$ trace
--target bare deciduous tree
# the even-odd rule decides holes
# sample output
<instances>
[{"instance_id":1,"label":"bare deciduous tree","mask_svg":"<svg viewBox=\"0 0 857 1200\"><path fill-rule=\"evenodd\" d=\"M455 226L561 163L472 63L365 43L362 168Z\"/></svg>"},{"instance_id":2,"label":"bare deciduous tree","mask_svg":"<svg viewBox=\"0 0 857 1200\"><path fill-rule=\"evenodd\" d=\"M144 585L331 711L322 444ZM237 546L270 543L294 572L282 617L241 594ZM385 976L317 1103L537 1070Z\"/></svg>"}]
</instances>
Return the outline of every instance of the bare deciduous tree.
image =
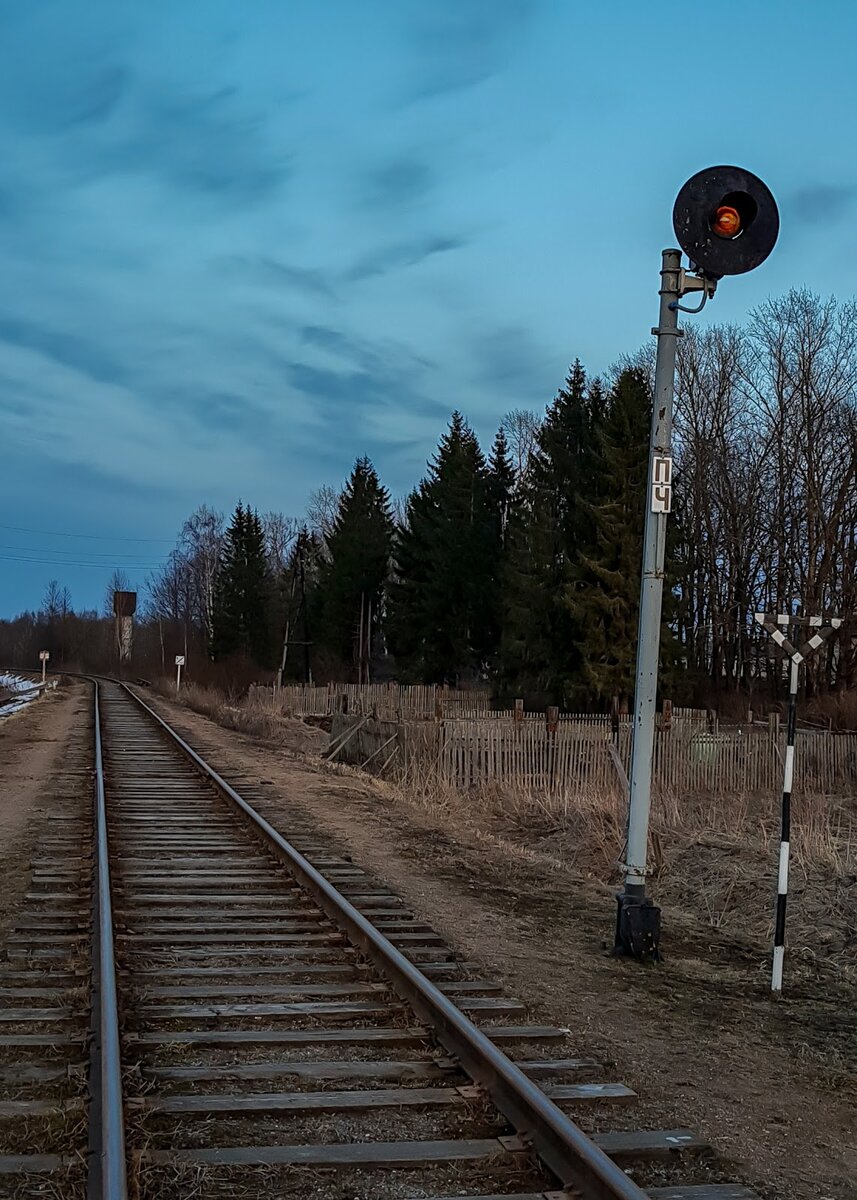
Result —
<instances>
[{"instance_id":1,"label":"bare deciduous tree","mask_svg":"<svg viewBox=\"0 0 857 1200\"><path fill-rule=\"evenodd\" d=\"M63 614L63 607L62 592L68 590L62 588L57 580L53 578L46 586L40 610L40 614L46 622L50 623Z\"/></svg>"},{"instance_id":2,"label":"bare deciduous tree","mask_svg":"<svg viewBox=\"0 0 857 1200\"><path fill-rule=\"evenodd\" d=\"M755 674L778 680L782 670L752 621L753 611L791 611L798 601L807 614L853 613L857 596L855 577L855 523L857 511L857 306L820 298L804 291L794 291L757 309L746 329L713 327L704 332L688 327L679 348L676 420L678 523L686 568L680 584L680 636L690 666L707 675L715 687L749 687ZM848 686L857 666L853 648L842 645L813 660L808 669L810 687Z\"/></svg>"},{"instance_id":3,"label":"bare deciduous tree","mask_svg":"<svg viewBox=\"0 0 857 1200\"><path fill-rule=\"evenodd\" d=\"M408 496L398 496L390 499L390 508L396 529L402 529L405 525L407 520Z\"/></svg>"},{"instance_id":4,"label":"bare deciduous tree","mask_svg":"<svg viewBox=\"0 0 857 1200\"><path fill-rule=\"evenodd\" d=\"M307 522L310 531L325 543L332 531L339 505L340 491L329 485L323 485L310 493L306 514Z\"/></svg>"},{"instance_id":5,"label":"bare deciduous tree","mask_svg":"<svg viewBox=\"0 0 857 1200\"><path fill-rule=\"evenodd\" d=\"M525 476L535 447L539 426L539 419L534 412L522 409L512 409L502 419L502 427L507 437L518 484Z\"/></svg>"},{"instance_id":6,"label":"bare deciduous tree","mask_svg":"<svg viewBox=\"0 0 857 1200\"><path fill-rule=\"evenodd\" d=\"M204 630L207 640L211 639L214 590L224 533L224 515L205 505L200 505L184 523L180 532L177 545L177 552L184 564L184 570L188 573L189 611L185 618L195 622Z\"/></svg>"},{"instance_id":7,"label":"bare deciduous tree","mask_svg":"<svg viewBox=\"0 0 857 1200\"><path fill-rule=\"evenodd\" d=\"M301 523L297 518L285 516L282 512L270 511L263 514L261 519L265 541L266 553L271 571L275 578L279 578L286 568L293 547L301 529Z\"/></svg>"},{"instance_id":8,"label":"bare deciduous tree","mask_svg":"<svg viewBox=\"0 0 857 1200\"><path fill-rule=\"evenodd\" d=\"M114 591L132 591L130 579L123 569L116 568L111 575L106 587L103 610L103 616L112 618L114 614Z\"/></svg>"}]
</instances>

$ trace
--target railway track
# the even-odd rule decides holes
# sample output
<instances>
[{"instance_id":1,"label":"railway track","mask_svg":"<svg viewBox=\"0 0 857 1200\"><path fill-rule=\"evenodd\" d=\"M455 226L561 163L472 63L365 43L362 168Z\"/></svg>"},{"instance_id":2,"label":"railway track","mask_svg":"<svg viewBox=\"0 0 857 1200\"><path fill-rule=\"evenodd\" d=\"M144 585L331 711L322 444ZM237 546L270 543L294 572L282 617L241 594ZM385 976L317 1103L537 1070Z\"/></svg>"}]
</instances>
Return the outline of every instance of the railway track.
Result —
<instances>
[{"instance_id":1,"label":"railway track","mask_svg":"<svg viewBox=\"0 0 857 1200\"><path fill-rule=\"evenodd\" d=\"M91 735L67 770L72 778L94 772L94 806L73 797L57 805L33 866L32 884L2 963L0 1196L124 1197L311 1197L358 1200L430 1197L523 1200L565 1196L601 1200L754 1200L747 1188L719 1182L704 1140L687 1130L635 1129L630 1089L604 1079L596 1063L564 1054L567 1031L528 1024L524 1008L459 958L391 892L336 852L302 818L291 823L287 841L139 699L118 683L96 683Z\"/></svg>"}]
</instances>

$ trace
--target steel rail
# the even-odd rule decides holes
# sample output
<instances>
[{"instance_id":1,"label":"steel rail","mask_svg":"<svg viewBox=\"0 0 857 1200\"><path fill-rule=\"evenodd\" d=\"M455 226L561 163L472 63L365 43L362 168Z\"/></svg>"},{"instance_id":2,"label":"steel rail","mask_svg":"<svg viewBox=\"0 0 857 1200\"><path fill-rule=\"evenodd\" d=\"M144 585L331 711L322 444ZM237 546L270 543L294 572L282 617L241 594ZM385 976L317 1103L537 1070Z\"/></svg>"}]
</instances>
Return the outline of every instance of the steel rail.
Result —
<instances>
[{"instance_id":1,"label":"steel rail","mask_svg":"<svg viewBox=\"0 0 857 1200\"><path fill-rule=\"evenodd\" d=\"M94 982L95 1024L92 1070L94 1078L90 1079L90 1094L97 1110L90 1122L92 1154L89 1165L88 1196L108 1200L128 1200L120 1044L110 876L98 682L93 679L95 693L94 706L95 746L96 891L98 959Z\"/></svg>"},{"instance_id":2,"label":"steel rail","mask_svg":"<svg viewBox=\"0 0 857 1200\"><path fill-rule=\"evenodd\" d=\"M333 921L371 959L399 995L428 1026L447 1051L457 1058L468 1075L485 1090L493 1103L518 1132L524 1146L530 1145L564 1186L578 1189L586 1200L647 1200L643 1191L477 1027L381 933L331 883L216 772L161 716L123 683L126 691L161 727L198 769L247 819Z\"/></svg>"}]
</instances>

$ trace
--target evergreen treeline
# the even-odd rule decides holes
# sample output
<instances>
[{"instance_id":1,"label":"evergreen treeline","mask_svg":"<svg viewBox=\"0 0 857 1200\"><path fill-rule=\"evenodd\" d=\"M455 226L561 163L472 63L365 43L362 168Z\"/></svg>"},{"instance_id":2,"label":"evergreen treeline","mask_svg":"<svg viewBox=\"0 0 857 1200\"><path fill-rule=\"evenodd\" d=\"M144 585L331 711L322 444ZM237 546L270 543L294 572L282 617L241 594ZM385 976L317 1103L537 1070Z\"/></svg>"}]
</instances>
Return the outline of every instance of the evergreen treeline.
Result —
<instances>
[{"instance_id":1,"label":"evergreen treeline","mask_svg":"<svg viewBox=\"0 0 857 1200\"><path fill-rule=\"evenodd\" d=\"M576 362L541 420L522 408L507 414L486 456L464 415L454 412L421 481L401 506L394 504L368 458L358 458L343 489L318 488L302 521L238 504L228 523L205 505L187 519L167 564L149 583L148 609L140 614L166 670L175 651L247 676L263 667L288 679L391 679L456 684L489 681L499 697L575 708L631 705L653 366L651 347L601 381ZM711 700L714 692L776 690L781 671L768 642L753 624L753 611L784 611L800 600L806 612L850 616L857 605L857 308L794 291L758 309L745 329L689 327L679 347L674 447L675 493L669 529L662 651L665 684L677 701ZM0 624L0 647L9 642L8 661L35 638L66 653L60 631L84 630L56 583L40 615ZM808 686L812 692L842 691L857 685L857 638L839 638L808 664Z\"/></svg>"},{"instance_id":2,"label":"evergreen treeline","mask_svg":"<svg viewBox=\"0 0 857 1200\"><path fill-rule=\"evenodd\" d=\"M576 362L523 456L512 451L505 427L498 430L487 459L464 415L455 411L424 476L395 521L389 495L368 458L359 458L334 506L322 497L313 501L314 528L292 524L286 553L276 557L261 516L239 502L223 535L212 593L208 653L214 661L248 659L289 679L384 679L459 685L488 680L500 691L564 705L627 703L631 692L650 402L644 370L629 366L607 390Z\"/></svg>"},{"instance_id":3,"label":"evergreen treeline","mask_svg":"<svg viewBox=\"0 0 857 1200\"><path fill-rule=\"evenodd\" d=\"M288 679L385 679L458 685L489 680L501 691L526 695L532 703L605 704L615 695L627 703L632 672L649 410L648 388L643 371L628 367L607 391L576 363L541 424L511 413L507 428L499 428L487 458L463 414L454 412L422 479L397 515L370 459L359 457L339 496L316 493L304 523L258 512L239 501L225 528L218 515L203 507L186 522L179 546L150 586L150 615L195 653L224 664L252 663Z\"/></svg>"}]
</instances>

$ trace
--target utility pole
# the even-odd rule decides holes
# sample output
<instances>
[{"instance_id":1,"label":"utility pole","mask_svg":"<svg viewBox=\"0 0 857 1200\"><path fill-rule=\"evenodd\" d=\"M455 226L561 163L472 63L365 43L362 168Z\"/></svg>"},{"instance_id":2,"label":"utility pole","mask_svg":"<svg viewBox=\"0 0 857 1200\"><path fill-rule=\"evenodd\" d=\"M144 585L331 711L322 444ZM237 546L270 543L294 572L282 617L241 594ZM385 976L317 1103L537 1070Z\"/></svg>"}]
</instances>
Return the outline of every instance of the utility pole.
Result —
<instances>
[{"instance_id":1,"label":"utility pole","mask_svg":"<svg viewBox=\"0 0 857 1200\"><path fill-rule=\"evenodd\" d=\"M303 616L304 648L304 668L305 684L310 685L311 678L310 648L306 594L305 562L304 558L305 542L301 544L299 556L300 584L301 596L301 605Z\"/></svg>"},{"instance_id":2,"label":"utility pole","mask_svg":"<svg viewBox=\"0 0 857 1200\"><path fill-rule=\"evenodd\" d=\"M291 586L287 608L281 659L278 675L278 687L283 687L289 644L289 638L291 623L291 608L294 598L297 581L297 568L295 567L292 572ZM302 537L302 533L298 535L299 539Z\"/></svg>"},{"instance_id":3,"label":"utility pole","mask_svg":"<svg viewBox=\"0 0 857 1200\"><path fill-rule=\"evenodd\" d=\"M275 689L283 686L288 654L290 646L304 646L304 682L308 685L311 681L310 648L312 644L309 638L306 605L305 553L308 537L305 527L298 536L294 552L294 562L288 608L285 623L283 644L279 669ZM289 637L293 627L297 632L298 620L302 616L304 640ZM293 619L291 613L291 608L299 581L300 585L300 598Z\"/></svg>"},{"instance_id":4,"label":"utility pole","mask_svg":"<svg viewBox=\"0 0 857 1200\"><path fill-rule=\"evenodd\" d=\"M364 617L365 593L361 591L361 600L358 639L358 684L362 685L363 681L364 661L363 638L364 640Z\"/></svg>"},{"instance_id":5,"label":"utility pole","mask_svg":"<svg viewBox=\"0 0 857 1200\"><path fill-rule=\"evenodd\" d=\"M647 852L651 799L667 521L672 504L672 424L679 311L699 313L724 275L743 273L759 265L769 255L778 235L779 217L773 196L761 180L740 168L723 166L700 172L685 183L674 204L673 225L679 243L691 261L691 273L681 268L681 250L672 248L662 251L659 320L652 332L658 339L651 426L643 543L627 835L623 889L618 895L614 953L643 960L659 958L660 910L646 894ZM680 298L693 291L702 293L697 308L682 307Z\"/></svg>"}]
</instances>

